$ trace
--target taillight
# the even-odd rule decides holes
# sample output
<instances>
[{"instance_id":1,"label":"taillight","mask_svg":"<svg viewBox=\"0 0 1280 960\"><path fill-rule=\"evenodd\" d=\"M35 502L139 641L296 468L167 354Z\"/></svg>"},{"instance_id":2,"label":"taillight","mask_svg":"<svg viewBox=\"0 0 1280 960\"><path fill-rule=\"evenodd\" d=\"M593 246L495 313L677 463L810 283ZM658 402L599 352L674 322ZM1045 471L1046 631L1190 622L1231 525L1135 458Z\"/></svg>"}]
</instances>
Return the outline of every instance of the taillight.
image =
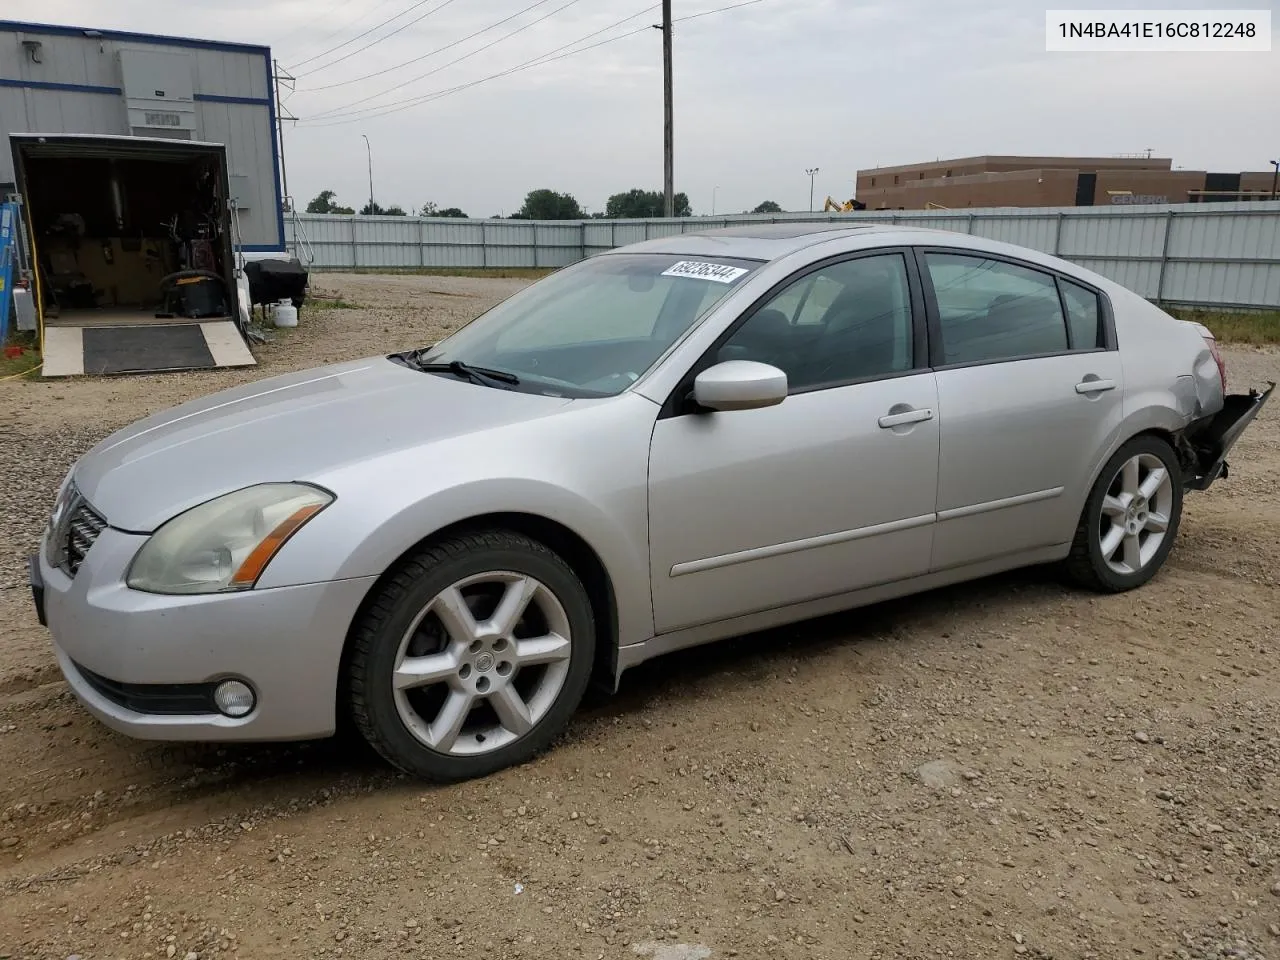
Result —
<instances>
[{"instance_id":1,"label":"taillight","mask_svg":"<svg viewBox=\"0 0 1280 960\"><path fill-rule=\"evenodd\" d=\"M1226 394L1227 373L1225 361L1219 349L1215 338L1209 335L1203 335L1204 341L1208 347L1218 368L1224 395Z\"/></svg>"}]
</instances>

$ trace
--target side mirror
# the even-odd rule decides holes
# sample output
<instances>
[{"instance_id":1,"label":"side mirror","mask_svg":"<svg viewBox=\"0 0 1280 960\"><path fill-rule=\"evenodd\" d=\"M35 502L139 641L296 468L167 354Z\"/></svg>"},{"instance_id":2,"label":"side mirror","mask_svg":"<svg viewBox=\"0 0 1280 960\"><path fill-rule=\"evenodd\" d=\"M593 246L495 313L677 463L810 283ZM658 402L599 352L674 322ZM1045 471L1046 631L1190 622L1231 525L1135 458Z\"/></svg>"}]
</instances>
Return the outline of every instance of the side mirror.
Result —
<instances>
[{"instance_id":1,"label":"side mirror","mask_svg":"<svg viewBox=\"0 0 1280 960\"><path fill-rule=\"evenodd\" d=\"M731 360L716 364L698 375L694 384L694 399L702 407L720 411L743 410L772 406L781 403L789 393L786 373L776 367L759 362L743 360Z\"/></svg>"}]
</instances>

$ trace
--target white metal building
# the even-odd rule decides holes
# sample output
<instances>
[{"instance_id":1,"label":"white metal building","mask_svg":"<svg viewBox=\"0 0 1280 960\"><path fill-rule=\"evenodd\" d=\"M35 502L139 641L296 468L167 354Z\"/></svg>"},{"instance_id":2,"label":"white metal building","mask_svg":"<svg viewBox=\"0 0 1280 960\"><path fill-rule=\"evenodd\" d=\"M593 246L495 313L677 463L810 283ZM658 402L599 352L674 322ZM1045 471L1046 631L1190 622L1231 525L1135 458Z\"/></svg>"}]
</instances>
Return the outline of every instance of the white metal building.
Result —
<instances>
[{"instance_id":1,"label":"white metal building","mask_svg":"<svg viewBox=\"0 0 1280 960\"><path fill-rule=\"evenodd\" d=\"M16 180L7 138L14 133L118 135L225 143L230 176L230 191L237 204L244 252L284 251L285 241L271 57L269 47L54 25L0 21L0 193Z\"/></svg>"}]
</instances>

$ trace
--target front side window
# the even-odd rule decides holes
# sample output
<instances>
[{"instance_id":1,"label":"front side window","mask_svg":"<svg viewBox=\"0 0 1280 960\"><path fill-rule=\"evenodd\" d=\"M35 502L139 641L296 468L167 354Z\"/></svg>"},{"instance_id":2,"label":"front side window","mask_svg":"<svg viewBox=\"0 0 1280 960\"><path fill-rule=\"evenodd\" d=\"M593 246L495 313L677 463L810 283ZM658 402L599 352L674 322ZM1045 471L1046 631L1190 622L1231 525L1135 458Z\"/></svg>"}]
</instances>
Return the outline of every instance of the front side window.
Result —
<instances>
[{"instance_id":1,"label":"front side window","mask_svg":"<svg viewBox=\"0 0 1280 960\"><path fill-rule=\"evenodd\" d=\"M791 393L904 372L913 368L911 301L904 257L896 253L861 257L823 267L792 282L748 318L719 349L718 360L749 359L774 365L786 372Z\"/></svg>"},{"instance_id":2,"label":"front side window","mask_svg":"<svg viewBox=\"0 0 1280 960\"><path fill-rule=\"evenodd\" d=\"M412 355L413 365L460 363L506 375L503 382L516 389L569 397L615 396L641 376L686 330L762 265L759 261L652 254L605 254L577 263L535 283L496 306L433 347Z\"/></svg>"},{"instance_id":3,"label":"front side window","mask_svg":"<svg viewBox=\"0 0 1280 960\"><path fill-rule=\"evenodd\" d=\"M1068 349L1067 331L1054 277L1036 270L980 256L931 252L924 255L934 289L941 328L944 364L983 362L1062 352Z\"/></svg>"}]
</instances>

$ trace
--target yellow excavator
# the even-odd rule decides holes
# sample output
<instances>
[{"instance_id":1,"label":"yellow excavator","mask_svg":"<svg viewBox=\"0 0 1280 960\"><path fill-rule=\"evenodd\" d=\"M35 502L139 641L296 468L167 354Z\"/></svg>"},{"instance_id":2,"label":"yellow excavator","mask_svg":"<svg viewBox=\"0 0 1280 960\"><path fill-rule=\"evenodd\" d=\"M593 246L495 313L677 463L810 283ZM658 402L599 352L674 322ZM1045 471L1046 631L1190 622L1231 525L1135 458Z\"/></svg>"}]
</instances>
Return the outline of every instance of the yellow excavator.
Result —
<instances>
[{"instance_id":1,"label":"yellow excavator","mask_svg":"<svg viewBox=\"0 0 1280 960\"><path fill-rule=\"evenodd\" d=\"M831 196L827 196L824 206L823 212L839 212L844 213L857 211L866 209L866 204L855 199L851 198L843 203L835 201Z\"/></svg>"}]
</instances>

